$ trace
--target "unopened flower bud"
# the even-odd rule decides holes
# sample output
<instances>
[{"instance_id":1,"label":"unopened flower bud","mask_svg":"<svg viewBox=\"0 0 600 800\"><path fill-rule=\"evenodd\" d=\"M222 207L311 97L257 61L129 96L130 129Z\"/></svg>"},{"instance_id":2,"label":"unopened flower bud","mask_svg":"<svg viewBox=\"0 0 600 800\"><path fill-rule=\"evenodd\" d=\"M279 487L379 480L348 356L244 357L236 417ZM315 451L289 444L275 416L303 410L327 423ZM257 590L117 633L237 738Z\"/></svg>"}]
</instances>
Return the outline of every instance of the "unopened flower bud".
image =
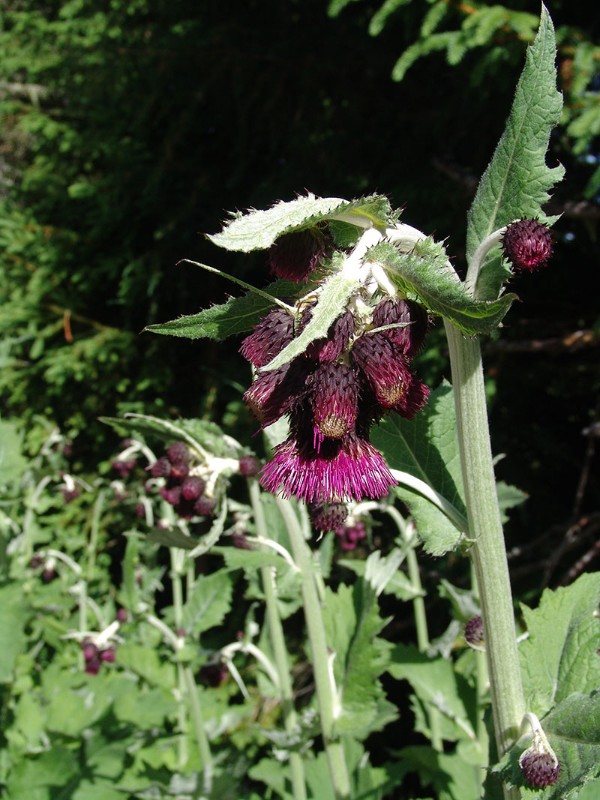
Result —
<instances>
[{"instance_id":1,"label":"unopened flower bud","mask_svg":"<svg viewBox=\"0 0 600 800\"><path fill-rule=\"evenodd\" d=\"M552 254L553 248L551 232L548 228L537 220L529 219L524 219L509 224L503 236L502 243L504 255L512 264L515 270L525 270L530 272L546 265Z\"/></svg>"},{"instance_id":2,"label":"unopened flower bud","mask_svg":"<svg viewBox=\"0 0 600 800\"><path fill-rule=\"evenodd\" d=\"M482 617L480 615L475 615L465 624L464 633L465 640L472 648L481 650L485 648L484 629Z\"/></svg>"},{"instance_id":3,"label":"unopened flower bud","mask_svg":"<svg viewBox=\"0 0 600 800\"><path fill-rule=\"evenodd\" d=\"M325 254L325 240L321 233L316 230L307 229L282 235L271 248L268 253L268 261L271 272L279 278L295 282L305 281L309 275L317 266Z\"/></svg>"},{"instance_id":4,"label":"unopened flower bud","mask_svg":"<svg viewBox=\"0 0 600 800\"><path fill-rule=\"evenodd\" d=\"M175 442L167 447L166 452L166 456L171 464L189 464L190 454L187 445L183 442Z\"/></svg>"},{"instance_id":5,"label":"unopened flower bud","mask_svg":"<svg viewBox=\"0 0 600 800\"><path fill-rule=\"evenodd\" d=\"M533 788L542 789L556 783L560 774L560 763L552 757L551 753L545 752L540 752L533 749L528 749L520 758L519 765L526 783Z\"/></svg>"},{"instance_id":6,"label":"unopened flower bud","mask_svg":"<svg viewBox=\"0 0 600 800\"><path fill-rule=\"evenodd\" d=\"M260 469L260 464L258 460L254 455L248 454L240 457L239 462L239 474L245 477L252 477L257 475Z\"/></svg>"}]
</instances>

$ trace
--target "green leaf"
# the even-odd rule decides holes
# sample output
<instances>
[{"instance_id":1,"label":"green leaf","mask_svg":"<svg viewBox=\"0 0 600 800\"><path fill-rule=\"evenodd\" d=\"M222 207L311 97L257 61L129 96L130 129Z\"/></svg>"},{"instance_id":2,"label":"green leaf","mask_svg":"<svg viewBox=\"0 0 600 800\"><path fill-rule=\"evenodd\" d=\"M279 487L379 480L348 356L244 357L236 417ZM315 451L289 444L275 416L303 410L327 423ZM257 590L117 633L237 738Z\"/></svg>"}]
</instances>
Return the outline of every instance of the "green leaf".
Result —
<instances>
[{"instance_id":1,"label":"green leaf","mask_svg":"<svg viewBox=\"0 0 600 800\"><path fill-rule=\"evenodd\" d=\"M542 719L542 727L561 765L559 777L556 783L541 792L523 788L524 800L580 800L582 794L580 790L583 785L600 777L600 689L589 694L575 693L566 698L557 705L550 714ZM525 787L524 780L518 764L519 757L531 742L531 735L521 738L495 769L507 783L520 787Z\"/></svg>"},{"instance_id":2,"label":"green leaf","mask_svg":"<svg viewBox=\"0 0 600 800\"><path fill-rule=\"evenodd\" d=\"M529 636L522 644L520 652L524 689L528 710L542 717L556 704L564 700L572 693L592 691L600 685L600 659L596 653L600 631L600 622L595 615L600 601L600 573L583 574L573 585L552 591L545 590L536 611L523 606L523 613Z\"/></svg>"},{"instance_id":3,"label":"green leaf","mask_svg":"<svg viewBox=\"0 0 600 800\"><path fill-rule=\"evenodd\" d=\"M197 578L194 588L184 607L182 621L184 629L191 635L197 635L222 623L225 616L231 608L232 586L232 578L228 571L221 570L209 575L202 575Z\"/></svg>"},{"instance_id":4,"label":"green leaf","mask_svg":"<svg viewBox=\"0 0 600 800\"><path fill-rule=\"evenodd\" d=\"M231 298L222 304L213 306L198 313L164 323L149 325L143 330L158 334L169 335L192 339L206 338L221 341L230 336L251 330L273 305L266 297L251 292L239 298ZM286 297L295 295L298 291L298 285L284 281L278 281L266 287L266 292L277 297Z\"/></svg>"},{"instance_id":5,"label":"green leaf","mask_svg":"<svg viewBox=\"0 0 600 800\"><path fill-rule=\"evenodd\" d=\"M215 547L212 552L216 554L222 555L228 568L232 570L240 569L256 571L263 567L285 567L286 563L283 558L272 550L246 550L233 547Z\"/></svg>"},{"instance_id":6,"label":"green leaf","mask_svg":"<svg viewBox=\"0 0 600 800\"><path fill-rule=\"evenodd\" d=\"M24 629L28 614L22 588L18 583L12 583L0 588L0 640L3 644L0 648L0 684L10 682L17 657L25 646L26 639Z\"/></svg>"},{"instance_id":7,"label":"green leaf","mask_svg":"<svg viewBox=\"0 0 600 800\"><path fill-rule=\"evenodd\" d=\"M378 678L385 671L387 664L382 641L376 637L386 622L380 618L375 591L365 579L359 579L352 587L342 584L335 593L327 587L324 613L327 641L335 653L334 672L343 710L335 723L338 734L349 733L355 738L362 739L374 730L378 730L396 717L396 709L385 700L385 694Z\"/></svg>"},{"instance_id":8,"label":"green leaf","mask_svg":"<svg viewBox=\"0 0 600 800\"><path fill-rule=\"evenodd\" d=\"M215 244L228 250L244 252L268 248L281 236L290 232L313 226L330 218L352 223L361 227L370 227L374 225L385 225L391 214L389 203L385 197L376 195L350 202L337 198L318 198L311 194L286 202L279 202L267 210L252 210L243 215L237 213L233 219L226 223L220 233L207 237Z\"/></svg>"},{"instance_id":9,"label":"green leaf","mask_svg":"<svg viewBox=\"0 0 600 800\"><path fill-rule=\"evenodd\" d=\"M10 483L14 483L18 482L28 463L21 453L21 437L14 423L4 420L0 420L0 485Z\"/></svg>"},{"instance_id":10,"label":"green leaf","mask_svg":"<svg viewBox=\"0 0 600 800\"><path fill-rule=\"evenodd\" d=\"M462 481L452 389L447 383L432 392L428 404L414 420L409 421L395 414L389 416L373 430L371 438L375 446L380 449L391 468L414 476L440 496L455 512L456 516L466 518L466 511L463 499ZM462 533L442 510L416 491L403 486L394 490L408 506L415 521L419 535L427 551L435 555L441 555L457 546L461 539ZM461 530L466 530L466 520Z\"/></svg>"},{"instance_id":11,"label":"green leaf","mask_svg":"<svg viewBox=\"0 0 600 800\"><path fill-rule=\"evenodd\" d=\"M80 771L80 765L76 753L64 747L58 745L36 757L21 757L15 764L10 773L7 785L7 793L11 800L19 800L23 798L51 797L49 793L45 795L36 792L37 788L66 786ZM58 791L53 791L52 797L60 797Z\"/></svg>"},{"instance_id":12,"label":"green leaf","mask_svg":"<svg viewBox=\"0 0 600 800\"><path fill-rule=\"evenodd\" d=\"M78 738L86 728L91 728L107 711L112 701L111 697L105 690L105 684L96 680L94 688L86 685L75 691L57 692L51 697L47 712L47 729L67 737Z\"/></svg>"},{"instance_id":13,"label":"green leaf","mask_svg":"<svg viewBox=\"0 0 600 800\"><path fill-rule=\"evenodd\" d=\"M100 420L120 431L125 431L143 436L153 436L165 442L183 441L191 448L197 452L200 445L199 455L203 455L202 449L206 449L213 455L222 457L239 458L243 451L241 445L231 437L226 436L219 426L212 422L205 420L193 419L185 420L169 420L143 414L129 413L121 417L101 417Z\"/></svg>"},{"instance_id":14,"label":"green leaf","mask_svg":"<svg viewBox=\"0 0 600 800\"><path fill-rule=\"evenodd\" d=\"M144 679L150 686L161 687L171 692L176 682L174 666L169 663L162 663L157 652L150 647L129 643L123 643L116 650L116 661L119 666L130 671Z\"/></svg>"},{"instance_id":15,"label":"green leaf","mask_svg":"<svg viewBox=\"0 0 600 800\"><path fill-rule=\"evenodd\" d=\"M452 662L440 657L432 658L421 652L413 645L397 645L392 652L392 663L387 671L396 679L409 681L419 700L427 706L435 708L446 720L443 732L445 738L452 740L466 739L472 742L476 741L477 711L476 691L453 668Z\"/></svg>"},{"instance_id":16,"label":"green leaf","mask_svg":"<svg viewBox=\"0 0 600 800\"><path fill-rule=\"evenodd\" d=\"M448 264L447 256L442 245L427 238L416 243L410 253L402 252L390 242L383 242L372 247L367 254L368 260L379 262L402 293L412 296L432 311L453 323L462 332L470 336L493 333L508 311L516 295L507 294L496 300L474 300Z\"/></svg>"},{"instance_id":17,"label":"green leaf","mask_svg":"<svg viewBox=\"0 0 600 800\"><path fill-rule=\"evenodd\" d=\"M478 800L481 796L481 781L478 776L481 772L454 754L439 753L429 746L412 746L401 749L398 755L405 770L418 772L422 784L432 786L436 791L437 800Z\"/></svg>"},{"instance_id":18,"label":"green leaf","mask_svg":"<svg viewBox=\"0 0 600 800\"><path fill-rule=\"evenodd\" d=\"M535 40L527 52L526 63L517 87L512 107L504 131L489 165L483 175L468 216L467 243L467 259L471 259L479 244L495 230L519 218L534 218L550 224L556 219L545 215L541 207L549 198L549 191L564 175L563 167L548 168L545 161L551 129L559 122L562 106L562 98L556 87L556 48L553 25L546 9L543 5L540 26ZM496 297L505 275L501 267L499 248L495 248L489 255L482 270L480 284L481 295L490 298Z\"/></svg>"}]
</instances>

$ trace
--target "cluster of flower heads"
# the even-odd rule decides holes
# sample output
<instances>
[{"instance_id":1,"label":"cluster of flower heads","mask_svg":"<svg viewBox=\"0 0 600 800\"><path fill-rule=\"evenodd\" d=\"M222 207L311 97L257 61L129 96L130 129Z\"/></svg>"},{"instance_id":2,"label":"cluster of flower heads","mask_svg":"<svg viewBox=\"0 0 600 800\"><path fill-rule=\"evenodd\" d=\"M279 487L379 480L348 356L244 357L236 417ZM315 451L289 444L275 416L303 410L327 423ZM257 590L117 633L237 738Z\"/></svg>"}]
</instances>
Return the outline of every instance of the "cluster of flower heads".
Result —
<instances>
[{"instance_id":1,"label":"cluster of flower heads","mask_svg":"<svg viewBox=\"0 0 600 800\"><path fill-rule=\"evenodd\" d=\"M181 519L190 519L196 516L209 517L214 515L217 504L217 500L210 480L203 465L194 464L190 450L184 442L178 441L169 445L164 452L148 469L153 479L160 479L161 484L158 490L159 495L170 504ZM254 455L242 455L237 462L237 470L243 477L250 477L258 474L259 464ZM147 488L152 491L156 485L152 480Z\"/></svg>"},{"instance_id":2,"label":"cluster of flower heads","mask_svg":"<svg viewBox=\"0 0 600 800\"><path fill-rule=\"evenodd\" d=\"M184 442L174 442L167 447L164 454L160 457L149 467L149 471L153 478L164 478L164 484L158 490L161 497L172 505L178 516L184 519L190 519L194 516L210 516L214 513L216 506L216 501L214 497L206 493L207 486L205 480L199 475L193 473L190 450Z\"/></svg>"},{"instance_id":3,"label":"cluster of flower heads","mask_svg":"<svg viewBox=\"0 0 600 800\"><path fill-rule=\"evenodd\" d=\"M116 650L114 646L100 647L91 640L85 640L81 645L84 658L84 669L87 674L92 675L97 675L103 663L113 663L115 659Z\"/></svg>"},{"instance_id":4,"label":"cluster of flower heads","mask_svg":"<svg viewBox=\"0 0 600 800\"><path fill-rule=\"evenodd\" d=\"M326 337L313 341L304 353L279 368L265 369L271 360L303 330L311 319L313 307L307 298L298 301L292 313L281 307L273 308L243 341L240 352L257 370L255 379L243 398L263 427L289 415L291 433L288 439L276 448L272 459L261 471L261 483L267 490L313 503L325 503L354 499L384 497L396 482L382 456L369 441L370 428L391 410L411 420L426 403L430 389L411 371L410 362L421 347L428 327L427 311L418 304L407 299L367 295L352 297L329 328ZM306 278L326 253L326 239L317 232L307 230L281 237L270 253L271 269L277 277L298 281Z\"/></svg>"},{"instance_id":5,"label":"cluster of flower heads","mask_svg":"<svg viewBox=\"0 0 600 800\"><path fill-rule=\"evenodd\" d=\"M341 549L345 551L354 551L367 534L365 523L351 515L346 503L308 503L308 510L309 516L315 530L320 533L333 532Z\"/></svg>"}]
</instances>

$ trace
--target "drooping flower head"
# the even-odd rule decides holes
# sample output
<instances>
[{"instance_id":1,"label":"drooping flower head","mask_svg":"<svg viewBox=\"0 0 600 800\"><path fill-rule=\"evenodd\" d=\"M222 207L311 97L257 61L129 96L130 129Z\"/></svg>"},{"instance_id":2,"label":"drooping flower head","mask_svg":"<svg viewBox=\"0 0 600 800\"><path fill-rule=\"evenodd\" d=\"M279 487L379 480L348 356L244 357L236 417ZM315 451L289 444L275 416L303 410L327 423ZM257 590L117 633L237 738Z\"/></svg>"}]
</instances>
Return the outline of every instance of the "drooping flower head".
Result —
<instances>
[{"instance_id":1,"label":"drooping flower head","mask_svg":"<svg viewBox=\"0 0 600 800\"><path fill-rule=\"evenodd\" d=\"M294 317L284 309L279 307L274 307L255 327L252 333L244 339L240 348L240 352L254 367L259 368L263 367L271 361L285 346L291 342L294 334Z\"/></svg>"},{"instance_id":2,"label":"drooping flower head","mask_svg":"<svg viewBox=\"0 0 600 800\"><path fill-rule=\"evenodd\" d=\"M293 496L306 502L330 502L334 499L346 499L379 498L387 495L389 491L397 482L392 475L382 455L370 443L366 437L353 430L337 440L324 439L316 449L311 431L306 430L306 420L297 417L296 424L292 424L292 433L289 438L275 449L273 459L265 465L261 473L260 482L265 489L274 493L280 492L283 497Z\"/></svg>"},{"instance_id":3,"label":"drooping flower head","mask_svg":"<svg viewBox=\"0 0 600 800\"><path fill-rule=\"evenodd\" d=\"M547 264L553 252L552 236L550 230L537 220L529 219L523 219L509 224L503 236L502 244L504 255L512 264L515 270L524 270L530 272Z\"/></svg>"},{"instance_id":4,"label":"drooping flower head","mask_svg":"<svg viewBox=\"0 0 600 800\"><path fill-rule=\"evenodd\" d=\"M283 235L273 244L268 253L268 261L271 272L278 278L296 282L301 282L306 280L308 276L322 260L326 253L326 241L324 236L319 230L311 228Z\"/></svg>"}]
</instances>

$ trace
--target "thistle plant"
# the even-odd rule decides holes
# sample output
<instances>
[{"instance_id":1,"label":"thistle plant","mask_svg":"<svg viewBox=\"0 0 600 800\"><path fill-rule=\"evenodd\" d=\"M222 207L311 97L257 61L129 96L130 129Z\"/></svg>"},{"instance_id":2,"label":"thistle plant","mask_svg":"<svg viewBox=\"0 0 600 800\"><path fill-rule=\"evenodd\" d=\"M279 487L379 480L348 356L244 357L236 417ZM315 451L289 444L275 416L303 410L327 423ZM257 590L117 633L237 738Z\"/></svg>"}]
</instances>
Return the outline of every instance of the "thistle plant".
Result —
<instances>
[{"instance_id":1,"label":"thistle plant","mask_svg":"<svg viewBox=\"0 0 600 800\"><path fill-rule=\"evenodd\" d=\"M494 476L480 342L499 331L522 281L543 280L554 246L544 205L563 170L545 163L550 133L559 118L562 102L555 86L555 41L551 20L543 8L538 37L531 45L503 136L483 177L467 219L466 264L460 265L439 241L409 224L380 194L349 200L308 195L232 217L210 241L238 253L261 251L273 282L258 288L205 264L197 265L240 285L245 293L188 317L150 327L154 333L219 340L240 334L240 357L249 372L243 398L266 450L265 459L207 420L166 420L137 413L106 421L127 437L111 466L119 480L88 484L91 525L76 545L48 547L46 494L57 484L46 476L31 483L22 520L0 516L11 535L9 581L0 591L10 615L10 647L0 660L0 676L12 698L8 754L0 778L15 798L38 786L46 798L85 771L77 796L92 793L213 798L355 800L413 796L402 784L407 774L417 772L425 795L447 800L512 799L591 800L599 789L600 661L597 656L599 575L582 575L572 586L543 594L538 609L521 608L517 633L502 527L506 502ZM453 552L470 560L471 589L439 580L439 595L452 606L454 618L443 636L431 639L425 581L421 580L420 548L433 558ZM385 672L391 681L409 681L414 730L431 744L394 743L393 762L370 764L369 737L390 727L399 715L380 682ZM111 503L130 513L119 588L102 577L103 515ZM428 331L441 318L447 336L452 382L429 388L419 375L417 356L427 345ZM404 621L412 613L416 642L396 641L378 604L384 594ZM43 652L61 691L55 693L53 680L24 679L25 666ZM59 493L83 486L74 475L61 474ZM169 546L168 567L155 561L157 543ZM63 610L57 624L45 621L46 608ZM158 609L156 597L164 587L171 604ZM83 501L74 495L67 512ZM231 610L235 627L224 624Z\"/></svg>"},{"instance_id":2,"label":"thistle plant","mask_svg":"<svg viewBox=\"0 0 600 800\"><path fill-rule=\"evenodd\" d=\"M254 377L243 398L273 447L258 479L266 491L305 503L316 533L333 531L349 550L365 537L364 525L352 516L351 506L400 496L409 507L426 550L438 555L458 547L470 555L481 612L467 626L467 639L484 649L492 709L494 750L499 760L513 752L530 698L523 681L489 434L480 341L485 335L496 335L514 299L517 276L547 266L552 252L551 225L556 221L542 210L552 187L563 175L561 166L547 167L546 154L551 130L560 118L561 98L555 87L555 42L551 20L543 7L539 34L530 48L503 136L481 181L467 220L467 266L462 279L442 244L403 221L384 196L374 195L353 201L304 195L266 210L234 215L211 240L218 247L241 252L265 249L268 267L276 281L260 290L204 264L196 265L230 278L248 290L246 295L187 318L149 327L153 332L181 336L218 338L247 331L239 352L250 363ZM405 440L425 430L429 441L412 449L436 449L425 417L434 421L442 394L431 394L410 363L426 342L427 329L435 316L443 319L449 346L454 414L452 429L461 468L433 478L407 462ZM339 773L338 751L329 759L337 797L348 797L348 779ZM335 717L321 697L325 742L335 746ZM523 771L536 772L529 785L551 785L539 777L538 752L521 758ZM308 624L319 638L318 603L308 595ZM521 797L520 783L503 772L505 798ZM316 683L319 694L329 691L326 674ZM304 563L301 544L296 534L294 556ZM558 759L552 763L552 781L559 777ZM285 419L288 433L281 439L279 424Z\"/></svg>"}]
</instances>

